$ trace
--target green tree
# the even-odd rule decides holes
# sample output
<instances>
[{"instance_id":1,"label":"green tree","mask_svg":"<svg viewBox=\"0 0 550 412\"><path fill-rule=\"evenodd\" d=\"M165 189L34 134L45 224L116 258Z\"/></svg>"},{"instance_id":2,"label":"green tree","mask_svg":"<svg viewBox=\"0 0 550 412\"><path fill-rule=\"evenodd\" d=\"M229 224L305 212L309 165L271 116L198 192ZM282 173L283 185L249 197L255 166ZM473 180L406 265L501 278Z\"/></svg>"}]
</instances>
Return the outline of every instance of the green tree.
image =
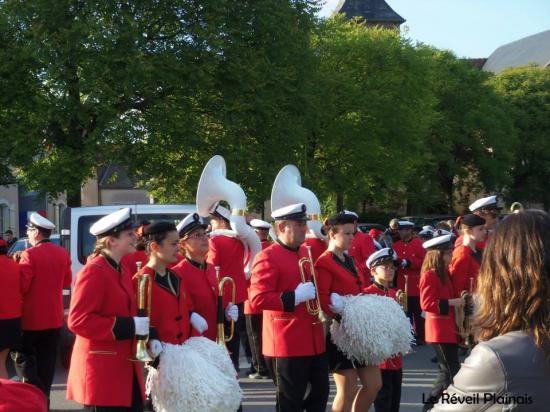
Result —
<instances>
[{"instance_id":1,"label":"green tree","mask_svg":"<svg viewBox=\"0 0 550 412\"><path fill-rule=\"evenodd\" d=\"M504 97L512 106L514 124L518 134L519 142L514 153L514 160L512 169L512 180L506 197L510 201L516 201L542 203L545 210L550 209L550 194L548 190L548 184L550 180L550 69L531 66L508 69L498 74L492 79L492 83L500 95Z\"/></svg>"},{"instance_id":2,"label":"green tree","mask_svg":"<svg viewBox=\"0 0 550 412\"><path fill-rule=\"evenodd\" d=\"M227 156L230 177L242 184L256 207L268 194L267 187L279 165L275 159L285 159L285 143L294 141L298 144L300 91L305 69L299 62L308 51L307 46L317 0L264 0L236 2L230 0L174 1L90 2L75 0L21 2L8 0L0 3L0 31L2 38L0 69L5 93L0 100L0 131L2 140L9 142L0 164L13 166L20 181L30 188L53 194L67 190L70 205L78 205L82 183L93 174L96 167L111 162L121 163L161 200L192 200L201 168L213 152ZM286 145L292 154L293 145Z\"/></svg>"},{"instance_id":3,"label":"green tree","mask_svg":"<svg viewBox=\"0 0 550 412\"><path fill-rule=\"evenodd\" d=\"M185 109L193 104L180 96L194 95L193 90L200 87L202 73L209 64L201 59L211 54L201 42L200 18L208 19L208 13L215 14L221 10L201 9L202 15L198 18L193 7L183 8L171 2L136 1L130 2L89 2L78 0L47 1L37 0L31 2L5 1L0 4L0 28L5 40L0 68L8 96L4 95L0 103L2 114L0 129L2 140L8 142L6 156L10 165L16 168L17 176L29 188L52 194L67 191L70 205L79 205L81 184L92 175L97 166L118 160L131 147L147 140L148 117L159 112L159 106L166 107L167 102L176 102L178 115L187 117L187 123L192 123L192 112ZM170 118L173 112L163 112L163 118Z\"/></svg>"},{"instance_id":4,"label":"green tree","mask_svg":"<svg viewBox=\"0 0 550 412\"><path fill-rule=\"evenodd\" d=\"M248 0L239 2L227 1L223 13L217 16L216 25L221 29L210 36L208 43L216 46L208 82L203 84L199 95L194 96L196 120L193 124L194 130L186 130L186 140L180 139L181 145L165 144L164 139L181 134L178 124L164 125L135 156L141 158L141 175L156 196L163 200L193 201L201 168L213 154L220 154L227 160L228 178L240 184L247 194L249 202L255 210L262 210L264 201L269 198L274 177L283 164L296 162L304 135L304 112L307 108L305 84L310 71L310 59L309 37L315 22L314 13L317 6L315 1ZM163 162L169 165L160 175L158 165Z\"/></svg>"},{"instance_id":5,"label":"green tree","mask_svg":"<svg viewBox=\"0 0 550 412\"><path fill-rule=\"evenodd\" d=\"M311 186L325 199L332 199L328 210L341 210L345 205L354 208L362 201L391 204L395 199L392 195L398 193L409 176L421 150L421 139L427 132L432 116L432 96L425 86L428 80L425 60L398 31L378 28L369 28L360 21L348 21L341 15L322 21L311 42L317 68L310 78L311 92L310 98L316 110L310 111L308 135L303 148L304 153L301 164Z\"/></svg>"},{"instance_id":6,"label":"green tree","mask_svg":"<svg viewBox=\"0 0 550 412\"><path fill-rule=\"evenodd\" d=\"M427 55L431 63L429 68L430 80L428 85L436 99L436 115L428 133L424 137L422 146L425 152L420 156L424 161L418 167L407 185L409 204L412 210L453 212L453 206L461 199L460 194L483 190L501 192L510 181L510 173L516 139L509 111L505 102L487 82L490 75L475 68L469 62L458 59L450 52L419 46L419 51Z\"/></svg>"}]
</instances>

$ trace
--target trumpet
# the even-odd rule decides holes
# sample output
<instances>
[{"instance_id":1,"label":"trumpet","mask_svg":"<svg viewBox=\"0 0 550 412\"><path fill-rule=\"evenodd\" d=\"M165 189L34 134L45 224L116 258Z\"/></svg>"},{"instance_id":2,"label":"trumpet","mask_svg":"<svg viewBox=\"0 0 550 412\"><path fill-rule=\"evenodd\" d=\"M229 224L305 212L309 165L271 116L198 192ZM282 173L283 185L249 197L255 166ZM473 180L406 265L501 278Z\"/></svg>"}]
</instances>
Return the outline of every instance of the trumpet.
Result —
<instances>
[{"instance_id":1,"label":"trumpet","mask_svg":"<svg viewBox=\"0 0 550 412\"><path fill-rule=\"evenodd\" d=\"M232 303L235 303L236 297L236 288L234 280L230 277L224 277L220 279L220 267L216 265L215 269L216 273L216 278L218 282L218 300L217 327L217 332L216 343L223 345L233 339L234 334L235 322L233 321L230 322L230 333L229 337L225 337L224 320L225 316L223 304L223 297L224 287L227 282L231 283L232 291Z\"/></svg>"},{"instance_id":2,"label":"trumpet","mask_svg":"<svg viewBox=\"0 0 550 412\"><path fill-rule=\"evenodd\" d=\"M138 270L136 274L138 281L137 299L138 301L138 316L143 317L150 317L151 307L152 281L149 275L141 273L142 262L135 262ZM136 360L143 362L148 362L153 360L149 355L147 351L147 343L149 339L149 334L145 335L136 335L137 344L136 351Z\"/></svg>"},{"instance_id":3,"label":"trumpet","mask_svg":"<svg viewBox=\"0 0 550 412\"><path fill-rule=\"evenodd\" d=\"M404 291L400 290L399 289L396 293L396 300L398 303L402 308L405 313L408 311L408 301L407 303L408 297L408 275L404 275L405 284L404 287Z\"/></svg>"},{"instance_id":4,"label":"trumpet","mask_svg":"<svg viewBox=\"0 0 550 412\"><path fill-rule=\"evenodd\" d=\"M465 303L464 307L460 308L455 306L455 321L457 325L458 333L461 338L464 342L467 347L471 347L473 345L472 328L472 317L471 308L473 304L472 302L473 282L473 277L470 277L469 291L463 290L460 297L464 299Z\"/></svg>"},{"instance_id":5,"label":"trumpet","mask_svg":"<svg viewBox=\"0 0 550 412\"><path fill-rule=\"evenodd\" d=\"M311 271L311 280L317 288L317 283L311 251L311 246L306 246L308 257L304 257L299 260L299 267L301 279L303 283L307 282L306 273L305 269L306 265L310 265ZM317 316L321 322L326 322L326 317L322 311L318 291L316 291L316 295L315 299L311 300L305 302L307 311L310 315Z\"/></svg>"},{"instance_id":6,"label":"trumpet","mask_svg":"<svg viewBox=\"0 0 550 412\"><path fill-rule=\"evenodd\" d=\"M472 325L472 321L473 313L472 315L473 299L472 295L473 291L473 277L470 277L469 292L463 292L463 296L465 301L464 314L464 327L463 325L465 344L469 347L473 347Z\"/></svg>"}]
</instances>

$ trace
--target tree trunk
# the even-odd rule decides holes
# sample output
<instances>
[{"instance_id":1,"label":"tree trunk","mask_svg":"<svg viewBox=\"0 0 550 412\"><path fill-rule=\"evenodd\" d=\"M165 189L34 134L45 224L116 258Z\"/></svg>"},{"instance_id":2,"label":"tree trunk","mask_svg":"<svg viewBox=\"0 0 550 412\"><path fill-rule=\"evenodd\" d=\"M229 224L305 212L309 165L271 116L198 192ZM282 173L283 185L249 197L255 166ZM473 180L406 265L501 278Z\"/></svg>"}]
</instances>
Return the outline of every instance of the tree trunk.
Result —
<instances>
[{"instance_id":1,"label":"tree trunk","mask_svg":"<svg viewBox=\"0 0 550 412\"><path fill-rule=\"evenodd\" d=\"M343 209L344 194L340 192L339 191L336 195L336 206L337 212L342 211Z\"/></svg>"},{"instance_id":2,"label":"tree trunk","mask_svg":"<svg viewBox=\"0 0 550 412\"><path fill-rule=\"evenodd\" d=\"M79 188L79 190L67 192L67 206L72 207L80 207L82 202L81 195L81 191Z\"/></svg>"}]
</instances>

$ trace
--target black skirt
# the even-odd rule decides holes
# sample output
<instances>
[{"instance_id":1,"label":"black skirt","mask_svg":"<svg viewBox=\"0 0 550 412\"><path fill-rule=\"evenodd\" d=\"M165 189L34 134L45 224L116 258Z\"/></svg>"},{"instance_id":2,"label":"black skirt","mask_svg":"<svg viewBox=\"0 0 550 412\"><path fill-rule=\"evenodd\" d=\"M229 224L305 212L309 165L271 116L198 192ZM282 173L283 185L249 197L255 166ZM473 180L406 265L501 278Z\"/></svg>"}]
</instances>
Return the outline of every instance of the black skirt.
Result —
<instances>
[{"instance_id":1,"label":"black skirt","mask_svg":"<svg viewBox=\"0 0 550 412\"><path fill-rule=\"evenodd\" d=\"M19 348L21 341L21 318L13 318L9 319L0 319L0 352L6 349L10 349L14 350Z\"/></svg>"},{"instance_id":2,"label":"black skirt","mask_svg":"<svg viewBox=\"0 0 550 412\"><path fill-rule=\"evenodd\" d=\"M329 368L331 372L337 372L341 370L352 369L357 369L365 367L366 365L362 363L348 359L344 353L338 349L338 348L332 341L330 331L326 338L326 350L329 364Z\"/></svg>"}]
</instances>

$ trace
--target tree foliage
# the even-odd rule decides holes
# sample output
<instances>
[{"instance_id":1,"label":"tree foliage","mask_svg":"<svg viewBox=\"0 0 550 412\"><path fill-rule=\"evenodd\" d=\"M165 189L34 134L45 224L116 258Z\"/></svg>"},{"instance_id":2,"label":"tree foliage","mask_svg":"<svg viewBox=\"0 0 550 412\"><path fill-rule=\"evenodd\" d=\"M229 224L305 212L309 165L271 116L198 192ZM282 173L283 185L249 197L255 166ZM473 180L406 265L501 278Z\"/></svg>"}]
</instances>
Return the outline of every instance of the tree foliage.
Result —
<instances>
[{"instance_id":1,"label":"tree foliage","mask_svg":"<svg viewBox=\"0 0 550 412\"><path fill-rule=\"evenodd\" d=\"M113 162L122 165L160 202L193 202L199 175L206 161L215 153L225 156L228 166L228 178L242 185L254 210L262 210L277 171L288 162L299 165L305 186L314 190L327 211L368 204L395 211L406 200L411 210L448 210L461 199L461 190L507 191L514 200L550 201L542 188L548 181L548 71L531 68L505 72L493 78L447 52L413 43L395 30L372 28L340 16L320 21L315 16L320 0L200 0L87 2L82 0L30 1L0 0L0 138L4 146L0 156L0 184L17 180L27 188L54 195L67 190L70 205L78 205L81 185L94 174L96 168Z\"/></svg>"},{"instance_id":2,"label":"tree foliage","mask_svg":"<svg viewBox=\"0 0 550 412\"><path fill-rule=\"evenodd\" d=\"M337 200L331 206L341 210L344 205L355 207L361 201L380 201L394 193L393 189L401 185L410 174L420 152L420 139L427 131L433 114L431 95L424 85L428 82L424 59L406 39L402 38L397 31L378 28L368 28L363 22L346 20L343 16L337 16L321 23L312 41L313 52L316 59L316 69L311 79L311 96L315 109L311 114L309 134L304 149L304 169L310 173L312 184L323 195Z\"/></svg>"},{"instance_id":3,"label":"tree foliage","mask_svg":"<svg viewBox=\"0 0 550 412\"><path fill-rule=\"evenodd\" d=\"M429 87L435 98L435 115L429 131L423 138L422 164L417 168L407 186L409 188L407 196L412 205L424 210L431 208L435 210L452 212L452 206L459 202L468 203L468 198L461 195L484 190L500 192L510 181L510 165L512 161L516 138L506 102L494 90L487 82L489 74L473 67L469 62L458 59L450 52L419 46L418 50L428 56L426 68L430 73Z\"/></svg>"},{"instance_id":4,"label":"tree foliage","mask_svg":"<svg viewBox=\"0 0 550 412\"><path fill-rule=\"evenodd\" d=\"M547 189L550 178L550 69L533 66L505 70L493 78L491 82L500 95L508 101L512 107L512 118L518 134L519 143L514 153L514 161L511 169L512 179L507 196L509 201L526 201L536 203L541 203L546 210L550 209L550 194Z\"/></svg>"}]
</instances>

